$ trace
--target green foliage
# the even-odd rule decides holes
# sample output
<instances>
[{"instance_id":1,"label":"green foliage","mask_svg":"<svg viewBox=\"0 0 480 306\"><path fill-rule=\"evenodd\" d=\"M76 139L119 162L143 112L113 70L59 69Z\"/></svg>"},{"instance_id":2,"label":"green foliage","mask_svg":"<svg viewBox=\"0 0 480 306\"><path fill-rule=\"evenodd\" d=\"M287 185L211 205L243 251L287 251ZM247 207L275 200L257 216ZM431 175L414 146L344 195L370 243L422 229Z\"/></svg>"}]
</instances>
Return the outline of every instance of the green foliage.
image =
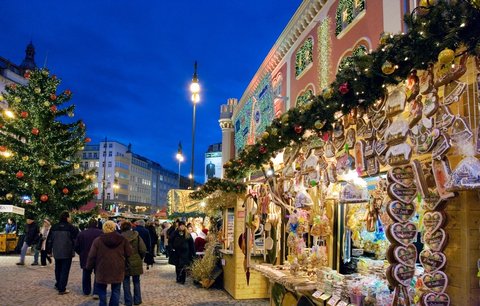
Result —
<instances>
[{"instance_id":1,"label":"green foliage","mask_svg":"<svg viewBox=\"0 0 480 306\"><path fill-rule=\"evenodd\" d=\"M76 209L92 198L91 180L86 178L92 173L83 172L80 166L80 156L76 154L83 149L85 138L85 124L81 121L68 122L68 117L73 117L75 105L65 105L71 98L71 93L68 89L60 93L56 91L61 81L54 75L50 75L48 70L43 69L25 73L26 85L9 84L6 88L6 92L0 97L8 102L8 110L14 114L14 118L7 117L5 110L0 117L1 130L0 137L0 151L11 153L10 157L0 156L0 200L4 203L14 204L25 208L27 213L35 215L39 219L45 217L51 218L54 222L62 211ZM31 204L26 203L22 197L27 197L31 199Z\"/></svg>"},{"instance_id":2,"label":"green foliage","mask_svg":"<svg viewBox=\"0 0 480 306\"><path fill-rule=\"evenodd\" d=\"M199 212L195 212L183 213L175 212L173 213L168 215L168 219L172 220L177 219L184 219L200 217L204 217L207 215L204 213Z\"/></svg>"},{"instance_id":3,"label":"green foliage","mask_svg":"<svg viewBox=\"0 0 480 306\"><path fill-rule=\"evenodd\" d=\"M205 198L214 192L218 190L223 191L227 193L231 193L242 194L246 191L246 185L242 183L235 182L230 180L215 178L215 177L210 179L202 186L201 186L199 190L193 192L189 195L191 199L197 200L201 200Z\"/></svg>"},{"instance_id":4,"label":"green foliage","mask_svg":"<svg viewBox=\"0 0 480 306\"><path fill-rule=\"evenodd\" d=\"M290 110L277 119L273 120L271 125L265 129L268 135L253 145L245 147L238 155L237 159L225 163L226 177L230 179L240 179L246 177L249 172L259 168L287 146L304 142L302 137L306 130L316 131L320 133L330 131L335 120L334 114L338 112L345 114L358 107L366 108L378 99L384 96L386 87L390 85L396 85L406 78L412 69L426 69L429 63L436 63L439 52L446 48L454 50L461 48L474 55L480 56L480 11L473 4L464 1L456 2L439 1L439 3L427 9L424 15L414 14L405 17L409 32L405 34L385 35L377 49L369 54L361 54L353 55L351 63L338 72L334 81L325 93L314 98L312 102L304 106ZM399 67L391 74L386 76L382 71L382 65L388 61ZM315 127L315 122L326 123L319 129Z\"/></svg>"}]
</instances>

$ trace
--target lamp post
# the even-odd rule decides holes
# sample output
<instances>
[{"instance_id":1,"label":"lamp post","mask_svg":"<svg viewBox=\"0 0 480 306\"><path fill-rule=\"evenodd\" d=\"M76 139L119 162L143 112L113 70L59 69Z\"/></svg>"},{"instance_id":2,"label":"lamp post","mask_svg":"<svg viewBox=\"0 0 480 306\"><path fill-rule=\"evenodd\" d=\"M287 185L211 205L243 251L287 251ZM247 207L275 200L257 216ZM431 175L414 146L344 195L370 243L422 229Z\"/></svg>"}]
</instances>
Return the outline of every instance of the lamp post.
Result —
<instances>
[{"instance_id":1,"label":"lamp post","mask_svg":"<svg viewBox=\"0 0 480 306\"><path fill-rule=\"evenodd\" d=\"M193 103L193 111L192 134L192 146L191 165L191 169L189 177L190 179L190 187L193 191L194 185L194 152L195 134L195 130L196 108L196 104L199 102L200 98L199 94L200 90L200 86L198 81L197 72L197 61L195 61L194 68L194 72L192 80L192 82L190 85L191 99Z\"/></svg>"},{"instance_id":2,"label":"lamp post","mask_svg":"<svg viewBox=\"0 0 480 306\"><path fill-rule=\"evenodd\" d=\"M176 158L178 161L178 189L180 189L181 175L180 168L181 170L181 162L185 161L184 160L184 157L182 151L182 146L180 141L179 144L177 152L176 157Z\"/></svg>"}]
</instances>

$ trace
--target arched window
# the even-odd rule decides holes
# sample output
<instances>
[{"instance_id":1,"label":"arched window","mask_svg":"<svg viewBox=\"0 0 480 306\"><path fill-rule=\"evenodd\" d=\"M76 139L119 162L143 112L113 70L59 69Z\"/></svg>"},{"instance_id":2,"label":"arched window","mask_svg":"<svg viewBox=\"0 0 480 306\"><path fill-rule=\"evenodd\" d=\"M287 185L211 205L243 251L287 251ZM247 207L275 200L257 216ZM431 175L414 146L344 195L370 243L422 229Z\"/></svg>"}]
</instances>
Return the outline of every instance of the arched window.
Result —
<instances>
[{"instance_id":1,"label":"arched window","mask_svg":"<svg viewBox=\"0 0 480 306\"><path fill-rule=\"evenodd\" d=\"M363 55L368 53L368 50L366 46L364 45L358 45L353 51L351 56L347 56L342 59L339 65L338 69L339 71L346 67L347 67L353 63L353 58L354 56Z\"/></svg>"},{"instance_id":2,"label":"arched window","mask_svg":"<svg viewBox=\"0 0 480 306\"><path fill-rule=\"evenodd\" d=\"M295 76L297 77L303 73L306 69L310 67L313 61L313 37L308 37L303 44L298 50L296 54L295 71Z\"/></svg>"},{"instance_id":3,"label":"arched window","mask_svg":"<svg viewBox=\"0 0 480 306\"><path fill-rule=\"evenodd\" d=\"M310 101L311 103L311 99L314 95L314 93L312 89L306 89L302 94L297 97L296 102L296 108L309 103Z\"/></svg>"},{"instance_id":4,"label":"arched window","mask_svg":"<svg viewBox=\"0 0 480 306\"><path fill-rule=\"evenodd\" d=\"M339 35L359 14L361 12L365 9L365 0L340 0L337 8L336 15L336 35Z\"/></svg>"}]
</instances>

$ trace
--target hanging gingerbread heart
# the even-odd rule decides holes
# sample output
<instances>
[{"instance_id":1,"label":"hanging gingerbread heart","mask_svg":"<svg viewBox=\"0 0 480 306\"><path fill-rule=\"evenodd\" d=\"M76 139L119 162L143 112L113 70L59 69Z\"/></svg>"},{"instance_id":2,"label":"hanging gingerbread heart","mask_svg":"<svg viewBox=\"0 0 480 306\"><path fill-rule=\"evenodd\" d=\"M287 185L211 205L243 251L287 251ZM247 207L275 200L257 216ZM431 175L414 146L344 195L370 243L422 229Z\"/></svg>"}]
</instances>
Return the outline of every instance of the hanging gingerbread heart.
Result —
<instances>
[{"instance_id":1,"label":"hanging gingerbread heart","mask_svg":"<svg viewBox=\"0 0 480 306\"><path fill-rule=\"evenodd\" d=\"M448 237L446 232L442 229L438 229L437 231L432 232L428 232L424 234L424 240L426 245L432 250L438 252L443 251L447 243L447 241Z\"/></svg>"},{"instance_id":2,"label":"hanging gingerbread heart","mask_svg":"<svg viewBox=\"0 0 480 306\"><path fill-rule=\"evenodd\" d=\"M415 177L414 170L412 166L413 165L407 165L403 166L399 166L393 167L387 172L387 176L390 181L397 183L405 187L411 187L415 182Z\"/></svg>"},{"instance_id":3,"label":"hanging gingerbread heart","mask_svg":"<svg viewBox=\"0 0 480 306\"><path fill-rule=\"evenodd\" d=\"M394 223L387 227L387 236L391 238L388 239L392 242L397 242L402 245L407 246L416 238L417 234L417 228L415 224L411 222L404 223L406 224L398 223Z\"/></svg>"},{"instance_id":4,"label":"hanging gingerbread heart","mask_svg":"<svg viewBox=\"0 0 480 306\"><path fill-rule=\"evenodd\" d=\"M393 246L393 251L392 251L394 259L399 263L405 265L405 266L414 267L416 262L417 256L417 250L414 244L410 244L407 246Z\"/></svg>"},{"instance_id":5,"label":"hanging gingerbread heart","mask_svg":"<svg viewBox=\"0 0 480 306\"><path fill-rule=\"evenodd\" d=\"M450 304L450 298L448 294L444 293L439 294L433 293L427 293L422 296L422 301L425 306L449 306Z\"/></svg>"},{"instance_id":6,"label":"hanging gingerbread heart","mask_svg":"<svg viewBox=\"0 0 480 306\"><path fill-rule=\"evenodd\" d=\"M444 212L436 211L427 211L426 213L425 211L422 221L423 225L426 231L426 232L431 233L443 227L446 221L446 216Z\"/></svg>"},{"instance_id":7,"label":"hanging gingerbread heart","mask_svg":"<svg viewBox=\"0 0 480 306\"><path fill-rule=\"evenodd\" d=\"M422 279L424 286L434 293L444 293L445 290L448 285L448 278L446 274L441 271L437 271L432 273L427 273L422 276Z\"/></svg>"},{"instance_id":8,"label":"hanging gingerbread heart","mask_svg":"<svg viewBox=\"0 0 480 306\"><path fill-rule=\"evenodd\" d=\"M419 259L426 272L429 273L437 271L442 269L446 264L446 257L444 253L440 252L435 252L428 249L423 249L420 253Z\"/></svg>"},{"instance_id":9,"label":"hanging gingerbread heart","mask_svg":"<svg viewBox=\"0 0 480 306\"><path fill-rule=\"evenodd\" d=\"M387 212L390 217L394 220L398 222L404 223L409 221L413 216L415 213L415 207L413 204L409 203L403 203L399 201L391 201L387 206Z\"/></svg>"}]
</instances>

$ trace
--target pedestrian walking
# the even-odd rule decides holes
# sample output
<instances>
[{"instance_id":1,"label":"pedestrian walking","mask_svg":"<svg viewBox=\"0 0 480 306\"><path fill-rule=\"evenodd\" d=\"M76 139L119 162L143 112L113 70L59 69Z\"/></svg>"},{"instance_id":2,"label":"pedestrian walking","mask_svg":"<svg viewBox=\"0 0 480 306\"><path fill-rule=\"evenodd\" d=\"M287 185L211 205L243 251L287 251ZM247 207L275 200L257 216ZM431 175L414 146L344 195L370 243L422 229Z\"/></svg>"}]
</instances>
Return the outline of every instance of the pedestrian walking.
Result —
<instances>
[{"instance_id":1,"label":"pedestrian walking","mask_svg":"<svg viewBox=\"0 0 480 306\"><path fill-rule=\"evenodd\" d=\"M167 233L171 226L172 225L168 222L165 222L164 225L165 225L163 230L162 231L162 235L164 246L164 253L168 259L169 255L168 239L168 235Z\"/></svg>"},{"instance_id":2,"label":"pedestrian walking","mask_svg":"<svg viewBox=\"0 0 480 306\"><path fill-rule=\"evenodd\" d=\"M176 269L176 279L177 283L184 284L186 279L186 269L191 263L195 255L195 251L193 239L186 229L184 221L179 221L179 225L178 230L174 232L171 246L172 248L171 257L171 262L175 265Z\"/></svg>"},{"instance_id":3,"label":"pedestrian walking","mask_svg":"<svg viewBox=\"0 0 480 306\"><path fill-rule=\"evenodd\" d=\"M60 216L60 222L51 227L47 240L47 254L53 254L55 262L55 281L56 279L55 287L58 291L60 295L67 294L71 291L66 289L68 281L72 260L75 255L74 248L75 243L78 233L78 229L71 224L71 219L69 211L63 211Z\"/></svg>"},{"instance_id":4,"label":"pedestrian walking","mask_svg":"<svg viewBox=\"0 0 480 306\"><path fill-rule=\"evenodd\" d=\"M143 272L143 259L147 250L145 244L142 239L136 231L132 231L132 224L128 221L124 221L121 225L122 236L124 236L129 242L132 249L132 255L128 259L123 282L124 300L125 305L129 306L134 305L138 305L142 304L140 277ZM132 279L133 285L133 302L130 286L130 279Z\"/></svg>"},{"instance_id":5,"label":"pedestrian walking","mask_svg":"<svg viewBox=\"0 0 480 306\"><path fill-rule=\"evenodd\" d=\"M92 283L91 276L93 271L91 269L87 269L86 266L89 252L93 243L95 239L103 234L102 230L98 229L97 219L93 218L89 221L87 229L79 233L75 245L75 250L78 255L79 253L80 261L80 266L82 270L82 289L84 295L89 295L92 291ZM94 298L98 298L98 293L96 292L94 286L93 294Z\"/></svg>"},{"instance_id":6,"label":"pedestrian walking","mask_svg":"<svg viewBox=\"0 0 480 306\"><path fill-rule=\"evenodd\" d=\"M150 237L151 241L151 245L149 251L154 257L156 256L155 249L155 247L158 241L158 238L154 224L152 221L148 221L150 222L147 222L146 229L148 230Z\"/></svg>"},{"instance_id":7,"label":"pedestrian walking","mask_svg":"<svg viewBox=\"0 0 480 306\"><path fill-rule=\"evenodd\" d=\"M15 264L23 266L25 263L25 258L28 247L34 247L38 242L40 238L40 233L39 228L32 215L27 215L26 224L25 237L22 246L20 256L20 260ZM35 262L34 258L32 265L38 265L38 254Z\"/></svg>"},{"instance_id":8,"label":"pedestrian walking","mask_svg":"<svg viewBox=\"0 0 480 306\"><path fill-rule=\"evenodd\" d=\"M44 219L43 224L43 225L40 230L40 248L39 246L40 251L41 265L43 267L47 265L47 259L50 264L52 263L52 259L51 258L47 253L46 246L47 242L47 238L49 234L51 227L51 223L49 219Z\"/></svg>"},{"instance_id":9,"label":"pedestrian walking","mask_svg":"<svg viewBox=\"0 0 480 306\"><path fill-rule=\"evenodd\" d=\"M128 240L116 231L116 224L112 221L106 221L103 225L103 234L94 240L88 256L86 268L90 270L95 269L95 290L99 296L99 306L107 305L107 285L111 284L111 295L109 303L110 306L115 306L119 305L121 283L122 283L125 277L125 272L127 259L132 253L132 249Z\"/></svg>"}]
</instances>

